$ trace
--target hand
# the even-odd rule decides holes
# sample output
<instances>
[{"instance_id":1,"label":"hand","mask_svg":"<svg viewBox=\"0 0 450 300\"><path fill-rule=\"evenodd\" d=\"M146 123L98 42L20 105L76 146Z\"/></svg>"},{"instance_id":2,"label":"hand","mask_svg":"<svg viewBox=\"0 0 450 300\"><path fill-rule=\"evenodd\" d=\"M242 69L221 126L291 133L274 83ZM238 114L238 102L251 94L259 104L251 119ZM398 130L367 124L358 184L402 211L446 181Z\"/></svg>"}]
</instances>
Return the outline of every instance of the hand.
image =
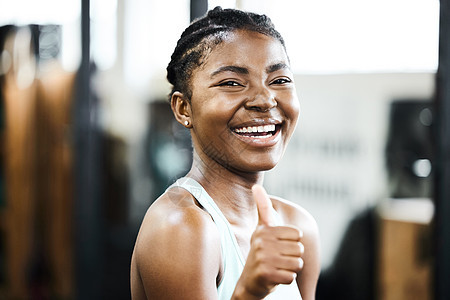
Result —
<instances>
[{"instance_id":1,"label":"hand","mask_svg":"<svg viewBox=\"0 0 450 300\"><path fill-rule=\"evenodd\" d=\"M304 251L304 248L301 242L302 232L297 228L290 226L275 226L275 222L272 204L263 187L259 185L255 185L252 189L254 199L257 206L259 219L258 225L251 238L251 248L244 269L236 287L236 291L240 291L248 298L261 299L268 295L278 284L290 284L301 270L303 266L303 261L301 257Z\"/></svg>"}]
</instances>

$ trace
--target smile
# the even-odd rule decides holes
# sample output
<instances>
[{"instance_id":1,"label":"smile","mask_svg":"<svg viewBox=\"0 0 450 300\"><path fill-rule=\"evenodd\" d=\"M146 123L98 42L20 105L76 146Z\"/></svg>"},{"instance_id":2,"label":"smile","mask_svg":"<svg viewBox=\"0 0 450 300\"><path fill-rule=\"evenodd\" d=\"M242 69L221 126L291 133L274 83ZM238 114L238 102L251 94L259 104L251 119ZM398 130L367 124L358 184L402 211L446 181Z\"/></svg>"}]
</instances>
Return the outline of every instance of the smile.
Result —
<instances>
[{"instance_id":1,"label":"smile","mask_svg":"<svg viewBox=\"0 0 450 300\"><path fill-rule=\"evenodd\" d=\"M263 139L267 139L273 137L279 130L281 126L282 125L268 124L266 125L252 126L248 126L238 127L233 129L233 132L242 137L250 138Z\"/></svg>"}]
</instances>

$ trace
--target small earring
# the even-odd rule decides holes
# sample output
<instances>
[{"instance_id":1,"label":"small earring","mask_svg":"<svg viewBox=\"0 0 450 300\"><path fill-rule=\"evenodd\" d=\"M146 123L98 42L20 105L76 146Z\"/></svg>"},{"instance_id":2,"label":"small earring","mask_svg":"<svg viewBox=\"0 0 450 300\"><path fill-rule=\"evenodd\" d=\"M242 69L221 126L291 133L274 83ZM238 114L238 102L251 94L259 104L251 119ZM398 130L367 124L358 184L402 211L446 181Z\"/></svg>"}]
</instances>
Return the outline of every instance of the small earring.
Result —
<instances>
[{"instance_id":1,"label":"small earring","mask_svg":"<svg viewBox=\"0 0 450 300\"><path fill-rule=\"evenodd\" d=\"M187 121L184 121L184 125L187 126L189 125L189 121L185 120Z\"/></svg>"}]
</instances>

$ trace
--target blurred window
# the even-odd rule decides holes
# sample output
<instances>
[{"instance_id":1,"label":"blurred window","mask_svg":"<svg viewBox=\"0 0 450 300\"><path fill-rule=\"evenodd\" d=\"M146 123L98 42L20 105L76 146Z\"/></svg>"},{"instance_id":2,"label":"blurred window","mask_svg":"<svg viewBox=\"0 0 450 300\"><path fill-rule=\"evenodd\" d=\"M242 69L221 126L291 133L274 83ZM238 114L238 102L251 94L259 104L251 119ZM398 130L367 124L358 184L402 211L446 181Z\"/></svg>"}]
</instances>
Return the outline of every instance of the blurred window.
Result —
<instances>
[{"instance_id":1,"label":"blurred window","mask_svg":"<svg viewBox=\"0 0 450 300\"><path fill-rule=\"evenodd\" d=\"M272 20L286 41L294 72L299 73L410 72L433 72L437 71L438 57L439 0L344 0L340 1L330 0L317 1L297 0L285 0L281 1L265 0L250 0L230 1L210 0L210 7L214 5L221 5L227 7L237 6L242 9L267 14Z\"/></svg>"},{"instance_id":2,"label":"blurred window","mask_svg":"<svg viewBox=\"0 0 450 300\"><path fill-rule=\"evenodd\" d=\"M45 24L61 25L62 30L61 35L61 60L63 67L67 70L75 70L78 68L81 56L80 40L81 40L80 26L81 0L41 0L37 1L29 0L0 0L0 26L10 24L18 26L32 24L47 25Z\"/></svg>"},{"instance_id":3,"label":"blurred window","mask_svg":"<svg viewBox=\"0 0 450 300\"><path fill-rule=\"evenodd\" d=\"M91 0L90 3L91 31L91 55L99 68L104 70L113 67L116 60L117 52L117 0Z\"/></svg>"},{"instance_id":4,"label":"blurred window","mask_svg":"<svg viewBox=\"0 0 450 300\"><path fill-rule=\"evenodd\" d=\"M126 82L136 90L147 90L155 78L165 78L165 69L170 60L170 57L183 30L189 24L190 12L190 0L171 0L159 1L137 0L127 0L125 11L125 39L124 43L125 75Z\"/></svg>"}]
</instances>

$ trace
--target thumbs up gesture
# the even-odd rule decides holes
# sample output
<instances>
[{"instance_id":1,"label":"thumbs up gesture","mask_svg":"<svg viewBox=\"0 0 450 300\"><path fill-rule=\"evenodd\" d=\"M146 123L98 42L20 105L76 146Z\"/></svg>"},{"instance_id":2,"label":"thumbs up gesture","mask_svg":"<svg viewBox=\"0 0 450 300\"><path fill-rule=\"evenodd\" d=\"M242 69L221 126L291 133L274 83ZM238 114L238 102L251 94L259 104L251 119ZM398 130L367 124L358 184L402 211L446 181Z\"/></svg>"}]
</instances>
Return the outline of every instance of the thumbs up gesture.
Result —
<instances>
[{"instance_id":1,"label":"thumbs up gesture","mask_svg":"<svg viewBox=\"0 0 450 300\"><path fill-rule=\"evenodd\" d=\"M273 208L272 203L265 190L262 186L258 185L254 185L252 188L253 197L257 206L259 219L258 225L275 226L275 221L273 213Z\"/></svg>"},{"instance_id":2,"label":"thumbs up gesture","mask_svg":"<svg viewBox=\"0 0 450 300\"><path fill-rule=\"evenodd\" d=\"M244 269L238 282L235 291L243 295L245 299L261 299L268 295L278 284L290 284L301 270L303 266L302 256L304 248L301 242L302 233L298 228L291 226L276 226L273 207L270 199L261 185L255 185L252 189L254 200L257 206L259 219L258 225L251 238L251 248Z\"/></svg>"}]
</instances>

